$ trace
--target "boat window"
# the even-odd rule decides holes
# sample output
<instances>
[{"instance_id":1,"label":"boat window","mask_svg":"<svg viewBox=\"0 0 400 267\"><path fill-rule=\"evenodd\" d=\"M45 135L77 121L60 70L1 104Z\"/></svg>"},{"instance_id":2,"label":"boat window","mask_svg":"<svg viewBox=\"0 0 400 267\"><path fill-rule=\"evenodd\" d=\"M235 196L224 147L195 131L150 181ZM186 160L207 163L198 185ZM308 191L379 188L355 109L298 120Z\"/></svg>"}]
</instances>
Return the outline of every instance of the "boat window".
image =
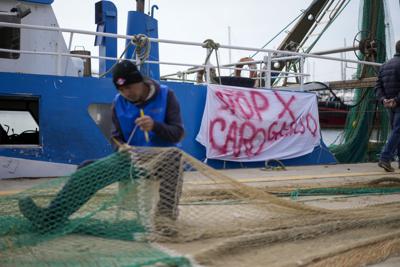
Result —
<instances>
[{"instance_id":1,"label":"boat window","mask_svg":"<svg viewBox=\"0 0 400 267\"><path fill-rule=\"evenodd\" d=\"M26 98L0 97L0 145L40 145L39 136L39 128L38 99L30 98Z\"/></svg>"},{"instance_id":2,"label":"boat window","mask_svg":"<svg viewBox=\"0 0 400 267\"><path fill-rule=\"evenodd\" d=\"M4 27L0 26L0 48L5 49L16 50L20 50L20 29L18 28ZM0 22L15 23L21 23L21 19L14 15L0 14ZM18 59L20 55L20 53L16 53L0 51L0 58L14 59Z\"/></svg>"},{"instance_id":3,"label":"boat window","mask_svg":"<svg viewBox=\"0 0 400 267\"><path fill-rule=\"evenodd\" d=\"M111 120L112 115L111 110L111 104L91 104L88 109L89 114L96 124L100 129L103 134L107 139L108 140L110 140L111 136L111 124L112 118Z\"/></svg>"}]
</instances>

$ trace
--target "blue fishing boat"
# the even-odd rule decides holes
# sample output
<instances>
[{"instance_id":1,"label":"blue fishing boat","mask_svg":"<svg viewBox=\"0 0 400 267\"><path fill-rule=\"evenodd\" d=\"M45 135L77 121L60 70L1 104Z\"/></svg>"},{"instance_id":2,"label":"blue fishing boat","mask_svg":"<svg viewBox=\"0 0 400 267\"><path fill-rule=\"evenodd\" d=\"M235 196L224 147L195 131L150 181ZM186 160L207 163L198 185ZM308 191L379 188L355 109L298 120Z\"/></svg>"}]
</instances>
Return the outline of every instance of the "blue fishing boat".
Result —
<instances>
[{"instance_id":1,"label":"blue fishing boat","mask_svg":"<svg viewBox=\"0 0 400 267\"><path fill-rule=\"evenodd\" d=\"M127 39L123 57L138 62L143 59L141 67L142 73L173 89L181 105L186 134L179 148L200 160L216 168L240 168L265 166L266 160L225 160L208 158L205 147L196 140L200 129L206 102L208 86L211 82L210 77L206 77L207 83L203 83L160 79L159 42L173 42L158 39L158 22L154 15L144 13L143 1L138 1L137 11L128 11L126 35L117 34L117 9L111 1L100 1L95 4L95 21L97 25L97 32L60 28L52 7L53 0L34 0L24 1L6 0L0 2L0 31L2 38L0 47L0 178L33 177L50 177L66 175L74 171L78 164L88 159L101 158L113 152L110 138L111 114L110 107L116 93L111 77L110 70L118 59L117 50L117 38ZM270 157L289 165L329 164L336 163L336 159L320 139L319 144L303 155ZM279 63L286 62L284 57L303 59L306 55L292 51L286 46L286 54L281 54L275 64L269 59L263 74L253 78L261 80L260 86L267 90L271 90L271 83L275 78L275 73L283 71ZM71 44L72 36L77 33L90 35L99 49L99 56L92 56L86 51L72 51ZM245 86L248 80L235 77L220 77L219 81L236 87ZM91 76L90 58L98 58L100 76ZM189 72L194 73L200 69L204 69L212 74L210 65L193 64ZM324 5L328 1L315 1L303 16L310 18L317 4ZM303 80L296 87L277 89L277 92L303 91ZM282 51L255 48L255 51L264 52L268 55L276 55ZM200 44L188 42L185 44L203 46L212 51L212 43ZM151 47L140 46L140 41L151 42ZM63 33L70 33L70 40L64 38ZM315 95L314 93L302 92L304 94ZM218 48L231 47L220 45ZM286 110L284 116L290 114Z\"/></svg>"}]
</instances>

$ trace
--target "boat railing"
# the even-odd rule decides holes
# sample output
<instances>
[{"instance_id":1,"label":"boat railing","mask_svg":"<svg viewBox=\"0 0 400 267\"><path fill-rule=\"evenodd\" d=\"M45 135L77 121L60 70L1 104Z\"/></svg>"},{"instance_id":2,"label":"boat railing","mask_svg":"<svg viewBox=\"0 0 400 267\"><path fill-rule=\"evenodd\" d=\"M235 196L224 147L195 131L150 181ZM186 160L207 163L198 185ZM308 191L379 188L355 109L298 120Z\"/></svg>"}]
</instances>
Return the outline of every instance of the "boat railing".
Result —
<instances>
[{"instance_id":1,"label":"boat railing","mask_svg":"<svg viewBox=\"0 0 400 267\"><path fill-rule=\"evenodd\" d=\"M306 59L309 58L325 60L359 64L376 67L382 66L381 64L373 62L348 59L322 55L318 53L302 53L283 50L278 50L240 46L218 44L218 49L223 49L258 52L265 53L263 60L253 61L247 61L224 64L217 66L220 69L235 70L254 71L260 74L252 79L259 80L260 85L263 79L265 88L271 88L273 84L273 80L277 78L288 78L293 77L297 79L302 91L305 79L304 78L311 75L304 72L304 64ZM19 50L0 48L0 52L27 54L50 55L57 57L57 75L63 75L62 57L71 57L85 59L87 58L99 60L108 60L117 61L121 58L115 57L108 57L92 55L70 54L73 39L76 34L89 35L100 37L105 37L129 40L133 40L139 36L117 34L91 31L75 29L13 23L0 22L0 27L6 27L36 30L53 31L58 32L60 37L60 41L65 42L63 33L69 33L68 52L62 51L58 48L57 51L37 51ZM212 69L217 67L211 64L209 59L203 64L198 64L174 62L145 60L143 63L188 67L189 69L182 71L178 71L170 74L162 75L161 79L194 81L186 79L188 74L192 74L202 70L206 73L205 83L212 83L210 74ZM179 45L194 46L209 49L204 46L204 43L145 37L151 42ZM284 71L273 67L275 63L295 61L300 65L296 71ZM248 64L259 66L254 69L239 67ZM131 59L137 63L138 59Z\"/></svg>"}]
</instances>

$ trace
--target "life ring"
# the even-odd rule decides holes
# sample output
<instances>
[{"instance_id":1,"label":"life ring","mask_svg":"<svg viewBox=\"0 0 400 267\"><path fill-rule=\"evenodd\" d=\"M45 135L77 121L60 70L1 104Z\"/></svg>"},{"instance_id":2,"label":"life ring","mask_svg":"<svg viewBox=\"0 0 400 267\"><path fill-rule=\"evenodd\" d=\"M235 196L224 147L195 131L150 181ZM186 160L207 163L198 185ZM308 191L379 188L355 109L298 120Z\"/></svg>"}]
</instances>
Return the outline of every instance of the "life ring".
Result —
<instances>
[{"instance_id":1,"label":"life ring","mask_svg":"<svg viewBox=\"0 0 400 267\"><path fill-rule=\"evenodd\" d=\"M250 78L254 78L257 77L257 72L256 70L257 68L255 63L246 63L244 64L237 64L236 63L235 68L242 68L246 65L248 66L250 70L250 74L249 76ZM249 57L244 57L239 60L239 62L252 62L255 60ZM241 77L241 69L235 69L235 76L237 77Z\"/></svg>"}]
</instances>

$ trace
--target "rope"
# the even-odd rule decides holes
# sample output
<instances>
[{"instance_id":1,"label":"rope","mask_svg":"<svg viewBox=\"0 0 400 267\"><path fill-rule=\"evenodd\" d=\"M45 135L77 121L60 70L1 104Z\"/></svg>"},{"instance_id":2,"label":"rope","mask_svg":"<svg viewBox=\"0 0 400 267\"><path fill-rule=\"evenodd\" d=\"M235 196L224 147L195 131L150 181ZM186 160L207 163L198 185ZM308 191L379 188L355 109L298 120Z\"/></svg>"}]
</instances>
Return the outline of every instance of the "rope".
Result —
<instances>
[{"instance_id":1,"label":"rope","mask_svg":"<svg viewBox=\"0 0 400 267\"><path fill-rule=\"evenodd\" d=\"M322 31L317 37L303 53L309 53L316 44L320 39L322 36L330 26L349 4L350 0L345 3L338 12L335 17L333 17L323 29ZM297 60L289 62L289 68L286 68L290 70L292 67L292 65L294 65L300 62L300 59ZM279 79L278 77L277 79L275 79L274 85L278 83ZM302 47L298 47L298 51L300 48ZM303 44L304 46L304 43Z\"/></svg>"},{"instance_id":2,"label":"rope","mask_svg":"<svg viewBox=\"0 0 400 267\"><path fill-rule=\"evenodd\" d=\"M142 34L137 34L139 35L134 35L130 42L134 45L135 45L135 49L133 54L131 56L136 55L136 58L140 61L136 64L138 65L142 65L144 61L146 61L148 58L150 54L151 47L151 43L149 39L146 35Z\"/></svg>"},{"instance_id":3,"label":"rope","mask_svg":"<svg viewBox=\"0 0 400 267\"><path fill-rule=\"evenodd\" d=\"M330 26L340 15L343 11L348 5L350 2L350 0L346 2L338 12L335 17L332 18L324 28L320 34L317 37L314 41L307 49L307 50L304 52L309 53L311 50L320 39L325 32Z\"/></svg>"},{"instance_id":4,"label":"rope","mask_svg":"<svg viewBox=\"0 0 400 267\"><path fill-rule=\"evenodd\" d=\"M215 42L211 39L206 39L203 43L202 47L205 48L213 50L218 50L218 49L220 46L220 44Z\"/></svg>"},{"instance_id":5,"label":"rope","mask_svg":"<svg viewBox=\"0 0 400 267\"><path fill-rule=\"evenodd\" d=\"M265 168L262 170L286 170L286 168L284 164L279 160L275 159L271 159L267 161L265 161ZM277 166L272 166L268 164L271 162L275 162L279 165Z\"/></svg>"},{"instance_id":6,"label":"rope","mask_svg":"<svg viewBox=\"0 0 400 267\"><path fill-rule=\"evenodd\" d=\"M219 83L220 85L222 84L221 79L220 68L218 56L218 50L215 50L216 59L218 74Z\"/></svg>"},{"instance_id":7,"label":"rope","mask_svg":"<svg viewBox=\"0 0 400 267\"><path fill-rule=\"evenodd\" d=\"M124 50L118 58L118 59L112 66L112 67L105 72L99 75L99 78L102 78L112 71L112 70L117 63L121 61L122 58L128 50L132 45L135 45L135 49L132 54L132 58L133 60L133 55L137 55L137 57L139 61L138 65L140 65L149 58L151 46L151 44L150 40L146 35L142 34L138 34L133 36L130 42L126 45Z\"/></svg>"},{"instance_id":8,"label":"rope","mask_svg":"<svg viewBox=\"0 0 400 267\"><path fill-rule=\"evenodd\" d=\"M220 46L220 44L215 42L211 39L206 39L203 43L202 47L208 49L209 52L208 53L206 57L204 65L207 65L207 63L213 51L215 50L216 60L217 64L218 76L219 80L219 84L222 84L220 76L220 69L218 55L218 50Z\"/></svg>"},{"instance_id":9,"label":"rope","mask_svg":"<svg viewBox=\"0 0 400 267\"><path fill-rule=\"evenodd\" d=\"M265 44L260 48L263 49L275 39L291 25L300 17L305 13L303 12L301 12L297 17L290 22L280 31L274 36ZM258 54L260 52L259 51L255 52L252 56L249 56L252 58Z\"/></svg>"},{"instance_id":10,"label":"rope","mask_svg":"<svg viewBox=\"0 0 400 267\"><path fill-rule=\"evenodd\" d=\"M125 47L124 51L121 54L118 59L109 70L108 70L102 74L99 75L99 78L102 78L103 77L112 71L115 65L120 61L121 61L122 58L125 54L128 49L132 44L130 41Z\"/></svg>"},{"instance_id":11,"label":"rope","mask_svg":"<svg viewBox=\"0 0 400 267\"><path fill-rule=\"evenodd\" d=\"M372 185L374 185L382 183L389 183L387 182L394 183L400 183L400 178L394 177L385 177L383 178L377 179L372 181L367 184Z\"/></svg>"},{"instance_id":12,"label":"rope","mask_svg":"<svg viewBox=\"0 0 400 267\"><path fill-rule=\"evenodd\" d=\"M315 196L336 195L373 195L396 194L400 193L400 187L394 187L390 188L386 187L378 187L372 188L368 187L352 188L342 188L338 187L336 188L319 188L301 189L297 189L293 191L285 193L272 193L275 195L282 197L289 197L294 200L298 199L299 196Z\"/></svg>"},{"instance_id":13,"label":"rope","mask_svg":"<svg viewBox=\"0 0 400 267\"><path fill-rule=\"evenodd\" d=\"M125 54L128 49L133 45L135 45L135 49L133 53L132 54L132 60L134 55L136 55L139 61L138 65L140 66L144 61L148 59L150 53L151 47L151 43L149 39L146 35L142 34L137 34L139 35L134 35L132 39L127 44L124 49L124 50L116 61L111 68L99 76L99 78L101 78L105 76L112 71L114 67L117 63L121 61L122 58Z\"/></svg>"},{"instance_id":14,"label":"rope","mask_svg":"<svg viewBox=\"0 0 400 267\"><path fill-rule=\"evenodd\" d=\"M316 81L314 82L308 82L304 84L308 84L313 83L319 84L323 86L327 89L328 89L331 94L335 97L335 101L336 100L343 105L344 105L348 108L353 108L358 106L362 103L365 98L367 94L367 90L364 91L363 94L360 99L356 104L349 105L343 102L343 100L335 94L333 90L326 84L322 82Z\"/></svg>"}]
</instances>

